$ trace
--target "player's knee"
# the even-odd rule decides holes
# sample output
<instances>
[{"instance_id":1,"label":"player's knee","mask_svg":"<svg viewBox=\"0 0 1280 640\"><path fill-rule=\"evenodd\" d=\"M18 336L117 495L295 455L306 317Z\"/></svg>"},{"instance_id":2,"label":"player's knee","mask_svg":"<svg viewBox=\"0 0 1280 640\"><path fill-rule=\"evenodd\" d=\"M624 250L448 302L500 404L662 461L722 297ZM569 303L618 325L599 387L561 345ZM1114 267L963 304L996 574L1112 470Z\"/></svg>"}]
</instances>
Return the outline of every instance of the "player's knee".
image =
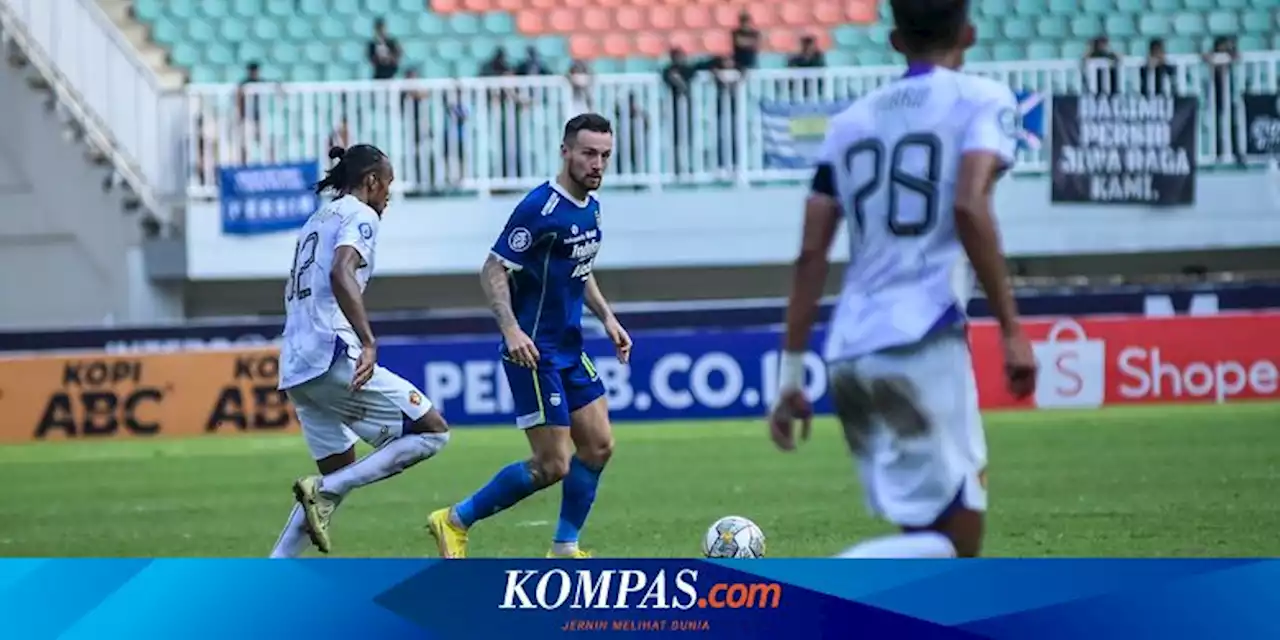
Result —
<instances>
[{"instance_id":1,"label":"player's knee","mask_svg":"<svg viewBox=\"0 0 1280 640\"><path fill-rule=\"evenodd\" d=\"M590 466L598 469L604 467L609 461L612 456L614 448L614 439L610 436L606 436L596 441L590 442L578 449L577 456L585 463Z\"/></svg>"},{"instance_id":2,"label":"player's knee","mask_svg":"<svg viewBox=\"0 0 1280 640\"><path fill-rule=\"evenodd\" d=\"M447 433L449 430L448 425L443 416L434 408L413 422L410 429L412 433L423 434L434 434Z\"/></svg>"},{"instance_id":3,"label":"player's knee","mask_svg":"<svg viewBox=\"0 0 1280 640\"><path fill-rule=\"evenodd\" d=\"M570 457L559 452L536 455L532 461L531 470L538 486L549 486L560 481L568 474L570 463Z\"/></svg>"}]
</instances>

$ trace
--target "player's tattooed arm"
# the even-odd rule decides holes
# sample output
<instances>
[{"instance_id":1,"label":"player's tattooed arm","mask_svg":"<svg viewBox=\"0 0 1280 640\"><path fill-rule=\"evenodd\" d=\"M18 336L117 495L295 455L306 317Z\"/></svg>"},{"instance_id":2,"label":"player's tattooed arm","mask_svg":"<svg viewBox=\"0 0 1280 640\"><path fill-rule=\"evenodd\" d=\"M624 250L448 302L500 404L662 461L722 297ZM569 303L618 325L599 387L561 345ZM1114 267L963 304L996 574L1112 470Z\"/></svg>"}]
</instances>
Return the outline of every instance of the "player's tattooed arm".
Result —
<instances>
[{"instance_id":1,"label":"player's tattooed arm","mask_svg":"<svg viewBox=\"0 0 1280 640\"><path fill-rule=\"evenodd\" d=\"M596 318L602 322L607 322L614 319L614 315L595 278L594 274L589 274L585 288L585 302L590 311L594 314Z\"/></svg>"},{"instance_id":2,"label":"player's tattooed arm","mask_svg":"<svg viewBox=\"0 0 1280 640\"><path fill-rule=\"evenodd\" d=\"M364 263L364 259L354 246L344 245L336 249L334 262L330 275L330 284L339 307L364 347L374 347L375 340L364 304L356 272Z\"/></svg>"},{"instance_id":3,"label":"player's tattooed arm","mask_svg":"<svg viewBox=\"0 0 1280 640\"><path fill-rule=\"evenodd\" d=\"M483 265L481 275L481 283L492 313L500 328L504 332L519 326L512 307L510 290L506 265L497 256L490 254Z\"/></svg>"}]
</instances>

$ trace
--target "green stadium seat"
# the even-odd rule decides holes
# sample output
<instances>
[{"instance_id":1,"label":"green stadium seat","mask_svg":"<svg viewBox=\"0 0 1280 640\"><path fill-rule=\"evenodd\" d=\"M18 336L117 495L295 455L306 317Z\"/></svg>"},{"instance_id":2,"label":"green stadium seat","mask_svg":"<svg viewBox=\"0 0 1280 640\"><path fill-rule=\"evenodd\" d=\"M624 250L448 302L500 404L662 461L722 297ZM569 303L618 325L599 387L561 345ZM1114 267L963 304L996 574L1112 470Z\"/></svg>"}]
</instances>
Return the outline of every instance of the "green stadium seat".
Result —
<instances>
[{"instance_id":1,"label":"green stadium seat","mask_svg":"<svg viewBox=\"0 0 1280 640\"><path fill-rule=\"evenodd\" d=\"M461 40L453 38L441 38L436 40L436 54L443 60L456 61L466 57L465 46Z\"/></svg>"},{"instance_id":2,"label":"green stadium seat","mask_svg":"<svg viewBox=\"0 0 1280 640\"><path fill-rule=\"evenodd\" d=\"M432 47L427 41L416 39L402 42L403 55L404 59L414 64L420 65L431 58Z\"/></svg>"},{"instance_id":3,"label":"green stadium seat","mask_svg":"<svg viewBox=\"0 0 1280 640\"><path fill-rule=\"evenodd\" d=\"M602 58L594 60L590 64L593 72L597 74L616 73L622 72L622 64L616 58Z\"/></svg>"},{"instance_id":4,"label":"green stadium seat","mask_svg":"<svg viewBox=\"0 0 1280 640\"><path fill-rule=\"evenodd\" d=\"M1081 8L1084 13L1096 14L1104 16L1108 15L1114 12L1115 8L1113 0L1082 0Z\"/></svg>"},{"instance_id":5,"label":"green stadium seat","mask_svg":"<svg viewBox=\"0 0 1280 640\"><path fill-rule=\"evenodd\" d=\"M426 4L425 0L397 0L396 5L399 13L407 15L412 15L420 13L424 10Z\"/></svg>"},{"instance_id":6,"label":"green stadium seat","mask_svg":"<svg viewBox=\"0 0 1280 640\"><path fill-rule=\"evenodd\" d=\"M152 39L157 43L170 48L181 40L182 36L182 30L177 24L166 18L161 18L152 23L150 31Z\"/></svg>"},{"instance_id":7,"label":"green stadium seat","mask_svg":"<svg viewBox=\"0 0 1280 640\"><path fill-rule=\"evenodd\" d=\"M834 29L832 35L833 41L838 48L845 49L854 49L862 46L865 39L865 32L857 27L851 26L842 26Z\"/></svg>"},{"instance_id":8,"label":"green stadium seat","mask_svg":"<svg viewBox=\"0 0 1280 640\"><path fill-rule=\"evenodd\" d=\"M623 61L623 71L629 73L656 73L659 69L659 60L648 58L628 58ZM774 68L785 67L785 60L782 60L780 65L777 55L762 54L761 58L762 66L769 65L765 68ZM785 53L781 55L785 58Z\"/></svg>"},{"instance_id":9,"label":"green stadium seat","mask_svg":"<svg viewBox=\"0 0 1280 640\"><path fill-rule=\"evenodd\" d=\"M867 38L873 48L882 49L889 45L889 28L883 24L876 24L865 27Z\"/></svg>"},{"instance_id":10,"label":"green stadium seat","mask_svg":"<svg viewBox=\"0 0 1280 640\"><path fill-rule=\"evenodd\" d=\"M200 48L190 43L176 43L169 51L169 58L174 65L185 67L191 67L199 63L201 59L200 54Z\"/></svg>"},{"instance_id":11,"label":"green stadium seat","mask_svg":"<svg viewBox=\"0 0 1280 640\"><path fill-rule=\"evenodd\" d=\"M1080 5L1079 0L1049 0L1048 5L1048 10L1051 14L1069 17L1076 15L1080 9Z\"/></svg>"},{"instance_id":12,"label":"green stadium seat","mask_svg":"<svg viewBox=\"0 0 1280 640\"><path fill-rule=\"evenodd\" d=\"M232 43L239 43L245 41L249 36L249 32L248 25L240 19L235 17L228 17L220 21L218 32L221 41Z\"/></svg>"},{"instance_id":13,"label":"green stadium seat","mask_svg":"<svg viewBox=\"0 0 1280 640\"><path fill-rule=\"evenodd\" d=\"M1180 13L1174 19L1174 31L1179 35L1184 36L1199 37L1205 35L1205 23L1202 15L1194 13Z\"/></svg>"},{"instance_id":14,"label":"green stadium seat","mask_svg":"<svg viewBox=\"0 0 1280 640\"><path fill-rule=\"evenodd\" d=\"M322 80L322 75L316 65L308 64L299 64L290 67L288 73L291 80L302 82L316 82Z\"/></svg>"},{"instance_id":15,"label":"green stadium seat","mask_svg":"<svg viewBox=\"0 0 1280 640\"><path fill-rule=\"evenodd\" d=\"M168 16L185 20L189 20L197 15L197 10L194 0L168 0L161 4Z\"/></svg>"},{"instance_id":16,"label":"green stadium seat","mask_svg":"<svg viewBox=\"0 0 1280 640\"><path fill-rule=\"evenodd\" d=\"M991 52L984 46L979 44L969 49L964 56L967 62L989 62L992 58ZM828 56L828 60L830 60L830 56Z\"/></svg>"},{"instance_id":17,"label":"green stadium seat","mask_svg":"<svg viewBox=\"0 0 1280 640\"><path fill-rule=\"evenodd\" d=\"M993 49L993 58L997 61L1014 61L1026 59L1025 50L1022 46L1010 43L1000 42L995 45Z\"/></svg>"},{"instance_id":18,"label":"green stadium seat","mask_svg":"<svg viewBox=\"0 0 1280 640\"><path fill-rule=\"evenodd\" d=\"M413 20L398 17L394 18L389 18L386 23L386 28L389 35L402 41L408 38L417 37L416 23Z\"/></svg>"},{"instance_id":19,"label":"green stadium seat","mask_svg":"<svg viewBox=\"0 0 1280 640\"><path fill-rule=\"evenodd\" d=\"M484 32L494 35L510 35L516 33L514 21L511 15L507 13L495 12L492 12L482 15L482 28Z\"/></svg>"},{"instance_id":20,"label":"green stadium seat","mask_svg":"<svg viewBox=\"0 0 1280 640\"><path fill-rule=\"evenodd\" d=\"M1280 6L1280 0L1251 0L1250 5L1255 8L1264 9L1271 9Z\"/></svg>"},{"instance_id":21,"label":"green stadium seat","mask_svg":"<svg viewBox=\"0 0 1280 640\"><path fill-rule=\"evenodd\" d=\"M316 41L314 41L302 45L302 58L307 62L315 64L320 64L328 62L332 56L331 48L327 44Z\"/></svg>"},{"instance_id":22,"label":"green stadium seat","mask_svg":"<svg viewBox=\"0 0 1280 640\"><path fill-rule=\"evenodd\" d=\"M337 61L349 64L361 64L368 65L368 60L367 56L368 52L366 42L351 40L347 40L337 44L336 57L332 44L327 47L331 57L336 58Z\"/></svg>"},{"instance_id":23,"label":"green stadium seat","mask_svg":"<svg viewBox=\"0 0 1280 640\"><path fill-rule=\"evenodd\" d=\"M1037 33L1039 37L1054 40L1049 45L1068 37L1069 30L1066 19L1060 16L1055 15L1042 18L1037 22Z\"/></svg>"},{"instance_id":24,"label":"green stadium seat","mask_svg":"<svg viewBox=\"0 0 1280 640\"><path fill-rule=\"evenodd\" d=\"M221 81L221 76L219 72L211 68L202 66L196 66L190 68L188 77L190 82L200 84L217 83Z\"/></svg>"},{"instance_id":25,"label":"green stadium seat","mask_svg":"<svg viewBox=\"0 0 1280 640\"><path fill-rule=\"evenodd\" d=\"M375 17L368 15L361 15L349 19L349 26L354 37L367 42L368 39L372 37L375 31L374 27Z\"/></svg>"},{"instance_id":26,"label":"green stadium seat","mask_svg":"<svg viewBox=\"0 0 1280 640\"><path fill-rule=\"evenodd\" d=\"M325 40L336 41L346 38L349 34L347 23L339 18L331 16L325 16L317 22L317 31L320 38Z\"/></svg>"},{"instance_id":27,"label":"green stadium seat","mask_svg":"<svg viewBox=\"0 0 1280 640\"><path fill-rule=\"evenodd\" d=\"M562 37L542 37L537 40L535 44L541 56L548 59L555 58L568 58L568 45L566 40Z\"/></svg>"},{"instance_id":28,"label":"green stadium seat","mask_svg":"<svg viewBox=\"0 0 1280 640\"><path fill-rule=\"evenodd\" d=\"M1166 48L1168 53L1173 54L1191 54L1200 53L1202 50L1194 41L1188 38L1173 38L1166 41Z\"/></svg>"},{"instance_id":29,"label":"green stadium seat","mask_svg":"<svg viewBox=\"0 0 1280 640\"><path fill-rule=\"evenodd\" d=\"M334 15L355 16L362 14L359 2L358 0L330 0L330 10Z\"/></svg>"},{"instance_id":30,"label":"green stadium seat","mask_svg":"<svg viewBox=\"0 0 1280 640\"><path fill-rule=\"evenodd\" d=\"M236 53L236 63L240 65L244 65L248 63L263 60L267 53L265 46L261 43L256 41L251 41L240 44L237 48Z\"/></svg>"},{"instance_id":31,"label":"green stadium seat","mask_svg":"<svg viewBox=\"0 0 1280 640\"><path fill-rule=\"evenodd\" d=\"M386 16L392 12L392 4L391 0L364 0L364 8L367 13L376 16ZM419 11L424 7L420 6Z\"/></svg>"},{"instance_id":32,"label":"green stadium seat","mask_svg":"<svg viewBox=\"0 0 1280 640\"><path fill-rule=\"evenodd\" d=\"M330 15L330 12L327 0L297 0L298 4L297 7L301 15L317 18Z\"/></svg>"},{"instance_id":33,"label":"green stadium seat","mask_svg":"<svg viewBox=\"0 0 1280 640\"><path fill-rule=\"evenodd\" d=\"M1240 33L1240 25L1235 12L1221 11L1217 11L1209 14L1207 22L1208 31L1215 35L1234 35Z\"/></svg>"},{"instance_id":34,"label":"green stadium seat","mask_svg":"<svg viewBox=\"0 0 1280 640\"><path fill-rule=\"evenodd\" d=\"M449 77L451 74L451 70L448 64L433 58L421 58L421 62L417 63L417 67L422 76L429 78Z\"/></svg>"},{"instance_id":35,"label":"green stadium seat","mask_svg":"<svg viewBox=\"0 0 1280 640\"><path fill-rule=\"evenodd\" d=\"M300 62L299 50L295 44L287 42L276 42L270 46L269 53L271 61L277 64L287 65Z\"/></svg>"},{"instance_id":36,"label":"green stadium seat","mask_svg":"<svg viewBox=\"0 0 1280 640\"><path fill-rule=\"evenodd\" d=\"M187 37L194 43L203 45L211 43L217 39L217 32L213 25L207 21L202 19L192 19L187 22Z\"/></svg>"},{"instance_id":37,"label":"green stadium seat","mask_svg":"<svg viewBox=\"0 0 1280 640\"><path fill-rule=\"evenodd\" d=\"M1261 51L1268 49L1266 41L1262 36L1254 34L1247 34L1239 36L1238 43L1238 48L1242 51Z\"/></svg>"},{"instance_id":38,"label":"green stadium seat","mask_svg":"<svg viewBox=\"0 0 1280 640\"><path fill-rule=\"evenodd\" d=\"M279 18L287 18L295 15L295 9L296 5L299 0L266 0L266 7L265 14Z\"/></svg>"},{"instance_id":39,"label":"green stadium seat","mask_svg":"<svg viewBox=\"0 0 1280 640\"><path fill-rule=\"evenodd\" d=\"M1078 17L1072 20L1071 25L1072 33L1078 38L1087 39L1097 37L1103 33L1103 28L1101 20L1098 16L1089 15Z\"/></svg>"},{"instance_id":40,"label":"green stadium seat","mask_svg":"<svg viewBox=\"0 0 1280 640\"><path fill-rule=\"evenodd\" d=\"M1265 11L1255 10L1251 10L1242 13L1240 22L1244 33L1265 34L1272 32L1272 15Z\"/></svg>"},{"instance_id":41,"label":"green stadium seat","mask_svg":"<svg viewBox=\"0 0 1280 640\"><path fill-rule=\"evenodd\" d=\"M164 15L165 10L162 4L162 0L136 0L133 4L133 15L139 20L145 22L153 22Z\"/></svg>"},{"instance_id":42,"label":"green stadium seat","mask_svg":"<svg viewBox=\"0 0 1280 640\"><path fill-rule=\"evenodd\" d=\"M878 66L890 63L890 55L885 51L881 49L865 49L854 54L858 64L868 66Z\"/></svg>"},{"instance_id":43,"label":"green stadium seat","mask_svg":"<svg viewBox=\"0 0 1280 640\"><path fill-rule=\"evenodd\" d=\"M1020 16L1033 17L1037 17L1043 15L1048 11L1047 0L1016 0L1014 7L1014 13Z\"/></svg>"},{"instance_id":44,"label":"green stadium seat","mask_svg":"<svg viewBox=\"0 0 1280 640\"><path fill-rule=\"evenodd\" d=\"M1250 5L1249 0L1217 0L1216 5L1218 9L1229 9L1236 10L1247 9Z\"/></svg>"},{"instance_id":45,"label":"green stadium seat","mask_svg":"<svg viewBox=\"0 0 1280 640\"><path fill-rule=\"evenodd\" d=\"M285 26L285 30L287 38L295 42L303 43L313 41L318 39L316 33L316 23L308 19L293 19L286 22Z\"/></svg>"},{"instance_id":46,"label":"green stadium seat","mask_svg":"<svg viewBox=\"0 0 1280 640\"><path fill-rule=\"evenodd\" d=\"M265 6L263 0L232 0L230 12L233 15L243 18L251 18L262 14L265 10Z\"/></svg>"},{"instance_id":47,"label":"green stadium seat","mask_svg":"<svg viewBox=\"0 0 1280 640\"><path fill-rule=\"evenodd\" d=\"M1035 34L1034 29L1030 21L1022 18L1010 17L1004 21L1003 35L1007 38L1014 40L1028 40L1033 38Z\"/></svg>"},{"instance_id":48,"label":"green stadium seat","mask_svg":"<svg viewBox=\"0 0 1280 640\"><path fill-rule=\"evenodd\" d=\"M1107 17L1104 24L1105 34L1111 38L1126 38L1136 34L1132 17L1128 15L1113 15Z\"/></svg>"},{"instance_id":49,"label":"green stadium seat","mask_svg":"<svg viewBox=\"0 0 1280 640\"><path fill-rule=\"evenodd\" d=\"M850 51L842 49L837 49L826 52L825 56L827 64L831 66L850 66L855 63L855 59ZM968 59L972 59L973 48L967 54Z\"/></svg>"},{"instance_id":50,"label":"green stadium seat","mask_svg":"<svg viewBox=\"0 0 1280 640\"><path fill-rule=\"evenodd\" d=\"M1217 4L1217 0L1184 0L1183 4L1185 9L1195 11L1207 11L1216 8Z\"/></svg>"},{"instance_id":51,"label":"green stadium seat","mask_svg":"<svg viewBox=\"0 0 1280 640\"><path fill-rule=\"evenodd\" d=\"M1141 16L1138 27L1139 33L1145 36L1152 37L1166 37L1172 33L1172 27L1167 16L1156 14L1146 14Z\"/></svg>"},{"instance_id":52,"label":"green stadium seat","mask_svg":"<svg viewBox=\"0 0 1280 640\"><path fill-rule=\"evenodd\" d=\"M513 57L515 61L523 59L525 55L523 48L495 37L485 36L476 36L466 39L464 46L467 55L472 58L481 59L488 58L497 46L503 45L507 47L509 56Z\"/></svg>"},{"instance_id":53,"label":"green stadium seat","mask_svg":"<svg viewBox=\"0 0 1280 640\"><path fill-rule=\"evenodd\" d=\"M228 11L228 6L226 0L201 0L198 6L198 11L203 15L209 18L221 18L227 15Z\"/></svg>"},{"instance_id":54,"label":"green stadium seat","mask_svg":"<svg viewBox=\"0 0 1280 640\"><path fill-rule=\"evenodd\" d=\"M203 55L203 59L210 64L225 65L233 65L235 61L234 53L230 46L220 43L213 43L204 48Z\"/></svg>"},{"instance_id":55,"label":"green stadium seat","mask_svg":"<svg viewBox=\"0 0 1280 640\"><path fill-rule=\"evenodd\" d=\"M980 0L979 10L982 15L999 19L1011 15L1013 11L1012 0Z\"/></svg>"},{"instance_id":56,"label":"green stadium seat","mask_svg":"<svg viewBox=\"0 0 1280 640\"><path fill-rule=\"evenodd\" d=\"M1036 41L1028 44L1027 52L1029 59L1036 60L1051 60L1058 58L1058 48L1055 44L1048 42Z\"/></svg>"},{"instance_id":57,"label":"green stadium seat","mask_svg":"<svg viewBox=\"0 0 1280 640\"><path fill-rule=\"evenodd\" d=\"M418 16L417 21L417 27L420 34L424 36L438 36L446 33L445 21L440 15L432 13L423 13Z\"/></svg>"},{"instance_id":58,"label":"green stadium seat","mask_svg":"<svg viewBox=\"0 0 1280 640\"><path fill-rule=\"evenodd\" d=\"M348 65L331 64L324 67L323 79L327 81L333 81L338 82L356 79Z\"/></svg>"},{"instance_id":59,"label":"green stadium seat","mask_svg":"<svg viewBox=\"0 0 1280 640\"><path fill-rule=\"evenodd\" d=\"M1068 40L1061 45L1061 57L1067 59L1079 59L1083 57L1087 51L1087 43L1079 40Z\"/></svg>"}]
</instances>

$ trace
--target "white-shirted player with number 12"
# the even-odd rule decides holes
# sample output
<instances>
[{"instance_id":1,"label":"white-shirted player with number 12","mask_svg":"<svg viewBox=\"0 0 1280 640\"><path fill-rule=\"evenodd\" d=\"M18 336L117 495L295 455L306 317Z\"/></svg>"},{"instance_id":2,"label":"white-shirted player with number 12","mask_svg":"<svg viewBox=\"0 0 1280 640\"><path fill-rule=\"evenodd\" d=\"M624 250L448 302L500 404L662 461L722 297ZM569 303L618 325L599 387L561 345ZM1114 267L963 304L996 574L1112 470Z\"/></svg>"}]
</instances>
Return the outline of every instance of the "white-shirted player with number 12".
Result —
<instances>
[{"instance_id":1,"label":"white-shirted player with number 12","mask_svg":"<svg viewBox=\"0 0 1280 640\"><path fill-rule=\"evenodd\" d=\"M860 470L870 509L902 529L900 534L869 540L846 550L841 557L970 557L979 554L986 504L986 447L966 332L965 309L971 285L970 263L1003 330L1007 377L1013 394L1023 397L1033 391L1036 368L1031 348L1022 333L990 204L995 182L1012 163L1017 139L1016 100L1010 88L989 79L959 73L964 52L975 40L966 0L891 0L895 26L890 41L910 64L906 75L865 96L834 118L822 147L805 212L802 246L794 273L778 398L770 419L772 439L783 450L795 449L793 426L798 419L807 438L812 411L804 392L804 356L828 267L828 252L841 218L847 220L850 257L840 298L829 327L825 351L834 406Z\"/></svg>"},{"instance_id":2,"label":"white-shirted player with number 12","mask_svg":"<svg viewBox=\"0 0 1280 640\"><path fill-rule=\"evenodd\" d=\"M339 160L315 188L334 197L310 217L299 233L285 295L286 320L280 359L280 389L285 390L295 407L305 440L320 473L297 480L293 488L297 503L270 557L296 557L302 553L308 539L322 552L330 552L329 520L342 499L352 490L393 476L438 452L449 440L448 426L429 401L414 385L377 364L377 350L362 296L374 269L378 230L395 174L385 154L372 145L357 145L348 149L334 148L329 157ZM376 450L356 461L355 444L362 439Z\"/></svg>"}]
</instances>

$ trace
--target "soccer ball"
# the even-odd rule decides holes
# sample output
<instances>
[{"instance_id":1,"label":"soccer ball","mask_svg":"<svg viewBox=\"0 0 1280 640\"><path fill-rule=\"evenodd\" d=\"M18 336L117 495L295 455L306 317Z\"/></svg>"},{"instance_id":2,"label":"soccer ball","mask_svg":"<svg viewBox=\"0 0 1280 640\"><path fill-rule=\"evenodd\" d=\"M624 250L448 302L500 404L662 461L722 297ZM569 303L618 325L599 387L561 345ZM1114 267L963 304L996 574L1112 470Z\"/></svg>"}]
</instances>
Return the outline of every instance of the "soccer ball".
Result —
<instances>
[{"instance_id":1,"label":"soccer ball","mask_svg":"<svg viewBox=\"0 0 1280 640\"><path fill-rule=\"evenodd\" d=\"M715 522L707 531L703 540L703 553L708 558L764 558L766 548L766 537L762 530L751 520L738 516L727 516Z\"/></svg>"}]
</instances>

